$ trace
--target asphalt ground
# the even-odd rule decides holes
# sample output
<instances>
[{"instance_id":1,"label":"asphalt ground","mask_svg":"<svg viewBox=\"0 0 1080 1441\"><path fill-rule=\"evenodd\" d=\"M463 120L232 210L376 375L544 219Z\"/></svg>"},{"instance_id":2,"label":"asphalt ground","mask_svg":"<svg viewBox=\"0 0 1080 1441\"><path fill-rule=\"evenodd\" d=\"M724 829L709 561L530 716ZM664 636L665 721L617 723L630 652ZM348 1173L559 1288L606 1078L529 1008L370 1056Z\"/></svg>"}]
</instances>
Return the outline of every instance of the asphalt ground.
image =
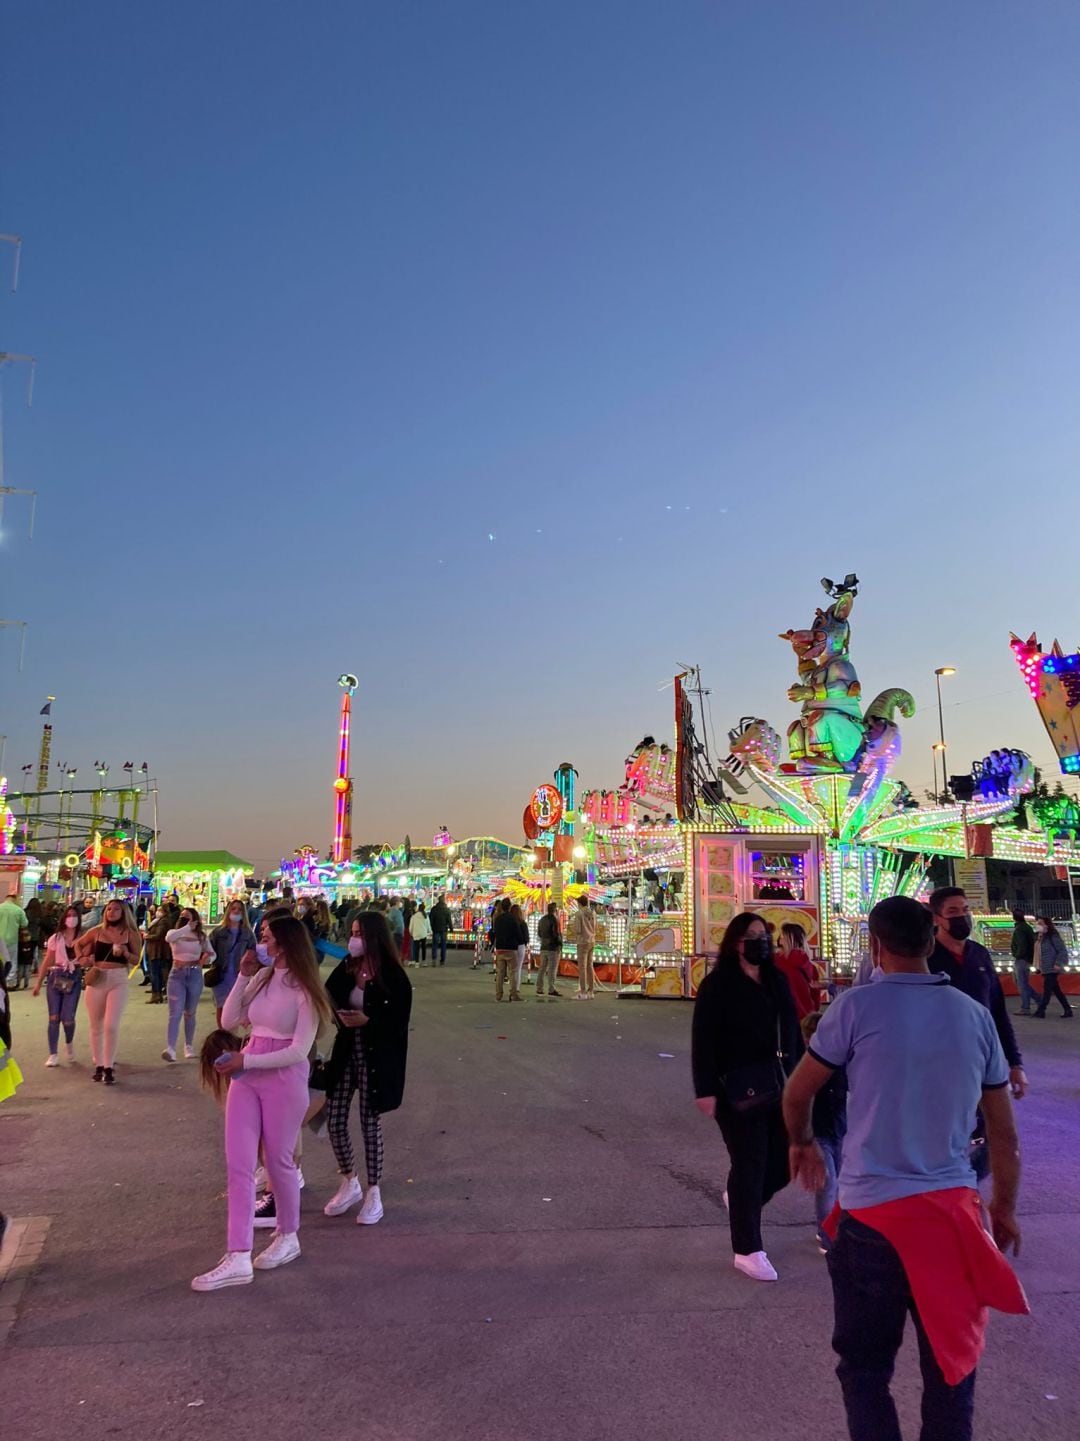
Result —
<instances>
[{"instance_id":1,"label":"asphalt ground","mask_svg":"<svg viewBox=\"0 0 1080 1441\"><path fill-rule=\"evenodd\" d=\"M222 1115L198 1086L194 1064L163 1064L165 1015L133 981L113 1090L92 1084L85 1016L80 1014L76 1065L46 1071L44 1001L12 995L15 1052L28 1079L16 1098L0 1106L0 1207L15 1219L0 1269L0 1342L6 1435L16 1441L178 1438L358 1436L368 1441L600 1441L706 1441L842 1441L846 1434L830 1345L831 1299L824 1264L814 1244L811 1199L789 1187L767 1210L766 1243L781 1283L760 1286L734 1273L721 1197L727 1165L717 1129L694 1109L689 1078L689 1004L599 997L590 1003L563 1000L495 1005L489 977L452 953L447 969L414 971L415 1007L405 1107L386 1119L385 1221L368 1229L321 1213L338 1180L327 1143L306 1140L300 1259L245 1286L203 1296L189 1290L191 1276L216 1264L225 1247ZM1075 1441L1080 1434L1080 1022L1017 1020L1034 1090L1019 1108L1024 1151L1022 1278L1035 1311L1031 1318L994 1317L978 1383L977 1435L987 1441ZM910 1332L894 1383L907 1436L917 1436L918 1374ZM200 1037L214 1024L209 995L200 1006Z\"/></svg>"}]
</instances>

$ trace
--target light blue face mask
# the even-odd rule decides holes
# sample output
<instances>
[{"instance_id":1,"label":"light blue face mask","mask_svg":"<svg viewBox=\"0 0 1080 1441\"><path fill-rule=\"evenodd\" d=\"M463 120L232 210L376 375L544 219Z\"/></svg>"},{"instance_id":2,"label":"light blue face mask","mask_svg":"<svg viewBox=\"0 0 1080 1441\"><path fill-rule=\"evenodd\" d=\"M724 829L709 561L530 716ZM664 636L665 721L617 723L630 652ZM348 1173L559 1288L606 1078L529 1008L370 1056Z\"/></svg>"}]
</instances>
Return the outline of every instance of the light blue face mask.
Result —
<instances>
[{"instance_id":1,"label":"light blue face mask","mask_svg":"<svg viewBox=\"0 0 1080 1441\"><path fill-rule=\"evenodd\" d=\"M269 953L267 944L262 942L258 942L255 948L258 961L261 966L266 967L273 964L273 959Z\"/></svg>"}]
</instances>

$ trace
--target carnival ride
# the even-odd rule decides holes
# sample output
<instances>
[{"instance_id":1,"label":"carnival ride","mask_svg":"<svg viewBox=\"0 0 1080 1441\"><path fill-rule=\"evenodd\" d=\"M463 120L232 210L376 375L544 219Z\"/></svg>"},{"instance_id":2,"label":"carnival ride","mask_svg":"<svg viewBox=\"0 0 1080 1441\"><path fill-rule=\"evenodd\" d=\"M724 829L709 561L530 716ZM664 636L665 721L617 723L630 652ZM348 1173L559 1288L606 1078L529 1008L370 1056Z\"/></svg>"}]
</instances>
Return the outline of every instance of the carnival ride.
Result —
<instances>
[{"instance_id":1,"label":"carnival ride","mask_svg":"<svg viewBox=\"0 0 1080 1441\"><path fill-rule=\"evenodd\" d=\"M931 859L987 857L1070 868L1080 863L1080 807L1071 806L1072 828L1042 807L1028 814L1039 830L1006 823L1034 788L1034 766L1025 752L1001 747L972 765L970 777L956 777L953 797L943 804L919 806L893 772L902 750L898 719L914 715L914 700L906 690L889 687L864 708L850 649L850 618L860 583L851 573L842 582L822 581L831 601L805 628L783 633L796 657L797 678L787 695L801 713L788 728L788 760L778 732L762 717L744 717L729 734L730 754L715 766L695 732L692 693L702 694L697 672L686 667L675 680L676 746L672 748L647 735L626 760L624 782L614 791L586 790L579 810L592 894L628 907L627 955L682 971L682 983L661 975L660 994L692 994L731 917L742 908L757 910L770 923L798 922L815 950L843 976L866 945L865 919L875 902L894 894L925 896ZM1067 774L1080 773L1080 655L1042 654L1034 637L1025 643L1013 637L1013 648ZM633 881L653 900L651 916L633 915ZM746 796L749 783L757 785L767 800L762 806L729 797L729 790Z\"/></svg>"},{"instance_id":2,"label":"carnival ride","mask_svg":"<svg viewBox=\"0 0 1080 1441\"><path fill-rule=\"evenodd\" d=\"M334 828L331 858L337 865L350 861L352 853L352 809L353 781L350 770L351 724L351 699L358 686L358 677L345 672L337 679L342 691L339 727L337 775L333 783L334 797Z\"/></svg>"}]
</instances>

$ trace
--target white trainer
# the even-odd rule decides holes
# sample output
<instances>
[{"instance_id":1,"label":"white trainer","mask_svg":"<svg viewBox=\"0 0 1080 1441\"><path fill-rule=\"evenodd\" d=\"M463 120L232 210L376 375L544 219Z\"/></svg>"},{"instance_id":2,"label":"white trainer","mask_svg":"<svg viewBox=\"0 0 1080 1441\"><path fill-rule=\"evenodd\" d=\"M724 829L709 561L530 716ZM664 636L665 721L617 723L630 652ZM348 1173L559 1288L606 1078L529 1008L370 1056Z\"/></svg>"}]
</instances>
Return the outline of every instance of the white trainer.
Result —
<instances>
[{"instance_id":1,"label":"white trainer","mask_svg":"<svg viewBox=\"0 0 1080 1441\"><path fill-rule=\"evenodd\" d=\"M381 1199L379 1186L369 1186L362 1208L357 1217L357 1225L373 1225L377 1223L383 1218L384 1210Z\"/></svg>"},{"instance_id":2,"label":"white trainer","mask_svg":"<svg viewBox=\"0 0 1080 1441\"><path fill-rule=\"evenodd\" d=\"M343 1177L336 1193L324 1207L324 1214L329 1217L342 1215L363 1199L363 1190L356 1176Z\"/></svg>"},{"instance_id":3,"label":"white trainer","mask_svg":"<svg viewBox=\"0 0 1080 1441\"><path fill-rule=\"evenodd\" d=\"M66 1055L67 1062L74 1064L76 1060L75 1048L73 1043L67 1043L65 1047Z\"/></svg>"},{"instance_id":4,"label":"white trainer","mask_svg":"<svg viewBox=\"0 0 1080 1441\"><path fill-rule=\"evenodd\" d=\"M191 1288L198 1292L208 1292L226 1287L247 1284L253 1281L253 1271L250 1252L233 1252L226 1254L215 1268L208 1272L194 1278L191 1283Z\"/></svg>"},{"instance_id":5,"label":"white trainer","mask_svg":"<svg viewBox=\"0 0 1080 1441\"><path fill-rule=\"evenodd\" d=\"M184 1050L185 1060L192 1060L196 1058L196 1051L192 1046L185 1044Z\"/></svg>"},{"instance_id":6,"label":"white trainer","mask_svg":"<svg viewBox=\"0 0 1080 1441\"><path fill-rule=\"evenodd\" d=\"M297 1233L287 1234L275 1232L269 1246L256 1257L253 1264L256 1269L268 1270L277 1268L294 1260L300 1256L301 1250Z\"/></svg>"},{"instance_id":7,"label":"white trainer","mask_svg":"<svg viewBox=\"0 0 1080 1441\"><path fill-rule=\"evenodd\" d=\"M265 1166L257 1166L255 1173L255 1188L257 1193L265 1191L268 1185L268 1174Z\"/></svg>"},{"instance_id":8,"label":"white trainer","mask_svg":"<svg viewBox=\"0 0 1080 1441\"><path fill-rule=\"evenodd\" d=\"M764 1282L777 1282L778 1274L764 1251L760 1251L746 1255L735 1254L733 1258L733 1264L735 1268L755 1281Z\"/></svg>"},{"instance_id":9,"label":"white trainer","mask_svg":"<svg viewBox=\"0 0 1080 1441\"><path fill-rule=\"evenodd\" d=\"M168 1046L162 1050L161 1055L162 1059L170 1063L176 1061L176 1053L173 1048Z\"/></svg>"},{"instance_id":10,"label":"white trainer","mask_svg":"<svg viewBox=\"0 0 1080 1441\"><path fill-rule=\"evenodd\" d=\"M46 1068L56 1068L59 1064L59 1059L57 1054L53 1053L47 1057L45 1064Z\"/></svg>"}]
</instances>

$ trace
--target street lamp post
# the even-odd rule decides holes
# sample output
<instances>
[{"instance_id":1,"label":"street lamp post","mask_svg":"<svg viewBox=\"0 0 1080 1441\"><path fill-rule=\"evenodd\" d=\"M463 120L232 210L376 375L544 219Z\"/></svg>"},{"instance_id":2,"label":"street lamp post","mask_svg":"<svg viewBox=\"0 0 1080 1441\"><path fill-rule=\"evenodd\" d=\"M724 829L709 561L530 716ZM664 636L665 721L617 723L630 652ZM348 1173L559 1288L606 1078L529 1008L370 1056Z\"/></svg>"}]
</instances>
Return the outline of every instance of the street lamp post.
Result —
<instances>
[{"instance_id":1,"label":"street lamp post","mask_svg":"<svg viewBox=\"0 0 1080 1441\"><path fill-rule=\"evenodd\" d=\"M934 794L936 802L944 805L945 797L945 764L944 747L939 741L932 744L932 753L934 765ZM941 752L942 776L942 790L938 791L937 758Z\"/></svg>"},{"instance_id":2,"label":"street lamp post","mask_svg":"<svg viewBox=\"0 0 1080 1441\"><path fill-rule=\"evenodd\" d=\"M949 666L937 667L935 671L939 720L939 746L941 753L942 775L942 797L944 801L948 794L948 785L946 751L946 745L944 731L941 686L941 678L956 674L956 668Z\"/></svg>"}]
</instances>

